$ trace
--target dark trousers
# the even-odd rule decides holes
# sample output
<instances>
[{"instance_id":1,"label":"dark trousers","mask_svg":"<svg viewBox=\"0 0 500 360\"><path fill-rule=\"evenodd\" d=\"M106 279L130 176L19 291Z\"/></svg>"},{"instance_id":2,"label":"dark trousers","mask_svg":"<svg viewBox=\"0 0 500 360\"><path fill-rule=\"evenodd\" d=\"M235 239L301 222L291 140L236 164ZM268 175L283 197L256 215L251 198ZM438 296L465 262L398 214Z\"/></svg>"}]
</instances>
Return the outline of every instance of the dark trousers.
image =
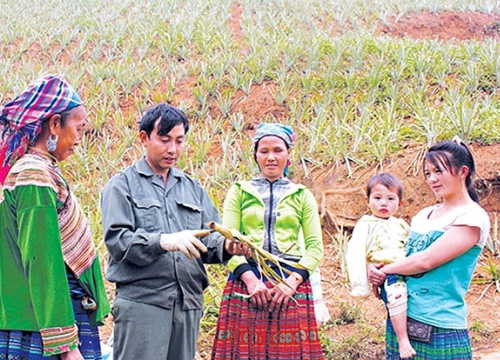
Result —
<instances>
[{"instance_id":1,"label":"dark trousers","mask_svg":"<svg viewBox=\"0 0 500 360\"><path fill-rule=\"evenodd\" d=\"M181 299L176 300L173 309L167 309L156 306L124 299L116 298L114 302L113 313L115 323L114 332L113 357L116 360L134 360L138 359L149 360L193 360L195 356L200 322L203 313L203 309L183 311Z\"/></svg>"}]
</instances>

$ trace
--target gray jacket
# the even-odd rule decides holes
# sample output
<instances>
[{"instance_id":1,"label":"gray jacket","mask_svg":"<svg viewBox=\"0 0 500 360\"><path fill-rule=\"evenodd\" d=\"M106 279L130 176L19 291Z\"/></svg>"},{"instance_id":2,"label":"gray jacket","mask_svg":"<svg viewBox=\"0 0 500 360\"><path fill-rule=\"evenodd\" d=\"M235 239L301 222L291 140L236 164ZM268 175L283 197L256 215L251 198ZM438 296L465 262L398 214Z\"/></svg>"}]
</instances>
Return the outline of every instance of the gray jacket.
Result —
<instances>
[{"instance_id":1,"label":"gray jacket","mask_svg":"<svg viewBox=\"0 0 500 360\"><path fill-rule=\"evenodd\" d=\"M116 283L117 297L167 308L171 308L177 296L182 295L184 310L203 309L203 291L209 284L204 263L220 263L230 257L223 249L223 238L215 232L200 240L208 247L208 252L202 254L202 258L189 260L180 252L165 252L160 245L161 233L172 233L184 230L193 230L206 229L209 221L220 221L218 212L207 193L198 182L176 168L170 169L166 186L161 178L154 173L143 157L140 161L117 174L108 182L102 192L101 203L105 243L110 256L106 279Z\"/></svg>"}]
</instances>

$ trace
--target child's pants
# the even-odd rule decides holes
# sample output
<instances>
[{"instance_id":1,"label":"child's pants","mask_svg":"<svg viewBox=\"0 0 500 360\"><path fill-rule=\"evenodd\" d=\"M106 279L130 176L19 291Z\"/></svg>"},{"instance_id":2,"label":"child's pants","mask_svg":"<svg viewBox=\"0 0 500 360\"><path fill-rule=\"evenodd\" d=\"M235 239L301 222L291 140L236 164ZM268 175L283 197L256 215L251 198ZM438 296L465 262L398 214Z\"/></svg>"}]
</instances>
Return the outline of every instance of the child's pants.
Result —
<instances>
[{"instance_id":1,"label":"child's pants","mask_svg":"<svg viewBox=\"0 0 500 360\"><path fill-rule=\"evenodd\" d=\"M387 277L382 287L381 296L384 301L389 312L389 316L397 315L407 311L407 288L402 276L393 274L387 275Z\"/></svg>"}]
</instances>

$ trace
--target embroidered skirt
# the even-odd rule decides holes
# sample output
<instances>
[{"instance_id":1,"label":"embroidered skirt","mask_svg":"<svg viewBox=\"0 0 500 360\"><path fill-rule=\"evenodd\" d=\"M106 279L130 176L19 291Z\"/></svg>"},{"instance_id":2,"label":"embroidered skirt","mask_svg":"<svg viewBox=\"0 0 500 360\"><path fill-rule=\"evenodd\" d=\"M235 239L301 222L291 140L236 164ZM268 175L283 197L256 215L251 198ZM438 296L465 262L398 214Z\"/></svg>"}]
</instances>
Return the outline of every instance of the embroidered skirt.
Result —
<instances>
[{"instance_id":1,"label":"embroidered skirt","mask_svg":"<svg viewBox=\"0 0 500 360\"><path fill-rule=\"evenodd\" d=\"M0 359L19 360L36 360L59 359L59 356L43 357L43 348L41 336L39 332L35 332L11 330L0 330ZM97 326L91 326L87 314L76 314L76 323L78 327L78 331L79 339L81 343L79 348L85 360L93 360L102 359L99 334Z\"/></svg>"},{"instance_id":2,"label":"embroidered skirt","mask_svg":"<svg viewBox=\"0 0 500 360\"><path fill-rule=\"evenodd\" d=\"M212 359L220 360L225 359L246 359L250 360L269 359L323 359L323 352L317 329L317 324L314 311L314 302L311 285L309 280L300 285L294 297L295 301L290 300L287 309L278 313L266 311L260 311L253 306L248 298L237 294L248 294L246 287L242 281L235 279L232 272L225 287L220 308L216 334L212 351ZM272 288L272 284L264 280L268 288Z\"/></svg>"},{"instance_id":3,"label":"embroidered skirt","mask_svg":"<svg viewBox=\"0 0 500 360\"><path fill-rule=\"evenodd\" d=\"M472 353L469 334L467 329L460 330L439 328L435 327L433 331L432 340L430 344L416 341L411 341L411 345L415 350L417 354L412 360L472 360ZM386 342L386 360L400 360L397 338L390 320L387 321Z\"/></svg>"}]
</instances>

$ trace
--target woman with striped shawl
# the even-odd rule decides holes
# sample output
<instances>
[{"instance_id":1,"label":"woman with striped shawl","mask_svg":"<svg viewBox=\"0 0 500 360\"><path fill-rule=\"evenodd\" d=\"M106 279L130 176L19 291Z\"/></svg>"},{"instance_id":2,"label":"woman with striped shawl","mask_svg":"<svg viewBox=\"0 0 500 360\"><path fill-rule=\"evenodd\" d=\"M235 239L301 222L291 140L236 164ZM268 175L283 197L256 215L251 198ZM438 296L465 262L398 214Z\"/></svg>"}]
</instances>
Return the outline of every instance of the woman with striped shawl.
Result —
<instances>
[{"instance_id":1,"label":"woman with striped shawl","mask_svg":"<svg viewBox=\"0 0 500 360\"><path fill-rule=\"evenodd\" d=\"M17 359L100 359L101 355L98 327L110 310L99 262L88 222L78 202L61 173L58 164L72 154L81 140L86 120L86 110L81 100L71 86L60 76L48 75L37 80L28 86L21 94L1 108L0 121L4 130L0 147L0 182L2 189L0 202L0 358Z\"/></svg>"}]
</instances>

